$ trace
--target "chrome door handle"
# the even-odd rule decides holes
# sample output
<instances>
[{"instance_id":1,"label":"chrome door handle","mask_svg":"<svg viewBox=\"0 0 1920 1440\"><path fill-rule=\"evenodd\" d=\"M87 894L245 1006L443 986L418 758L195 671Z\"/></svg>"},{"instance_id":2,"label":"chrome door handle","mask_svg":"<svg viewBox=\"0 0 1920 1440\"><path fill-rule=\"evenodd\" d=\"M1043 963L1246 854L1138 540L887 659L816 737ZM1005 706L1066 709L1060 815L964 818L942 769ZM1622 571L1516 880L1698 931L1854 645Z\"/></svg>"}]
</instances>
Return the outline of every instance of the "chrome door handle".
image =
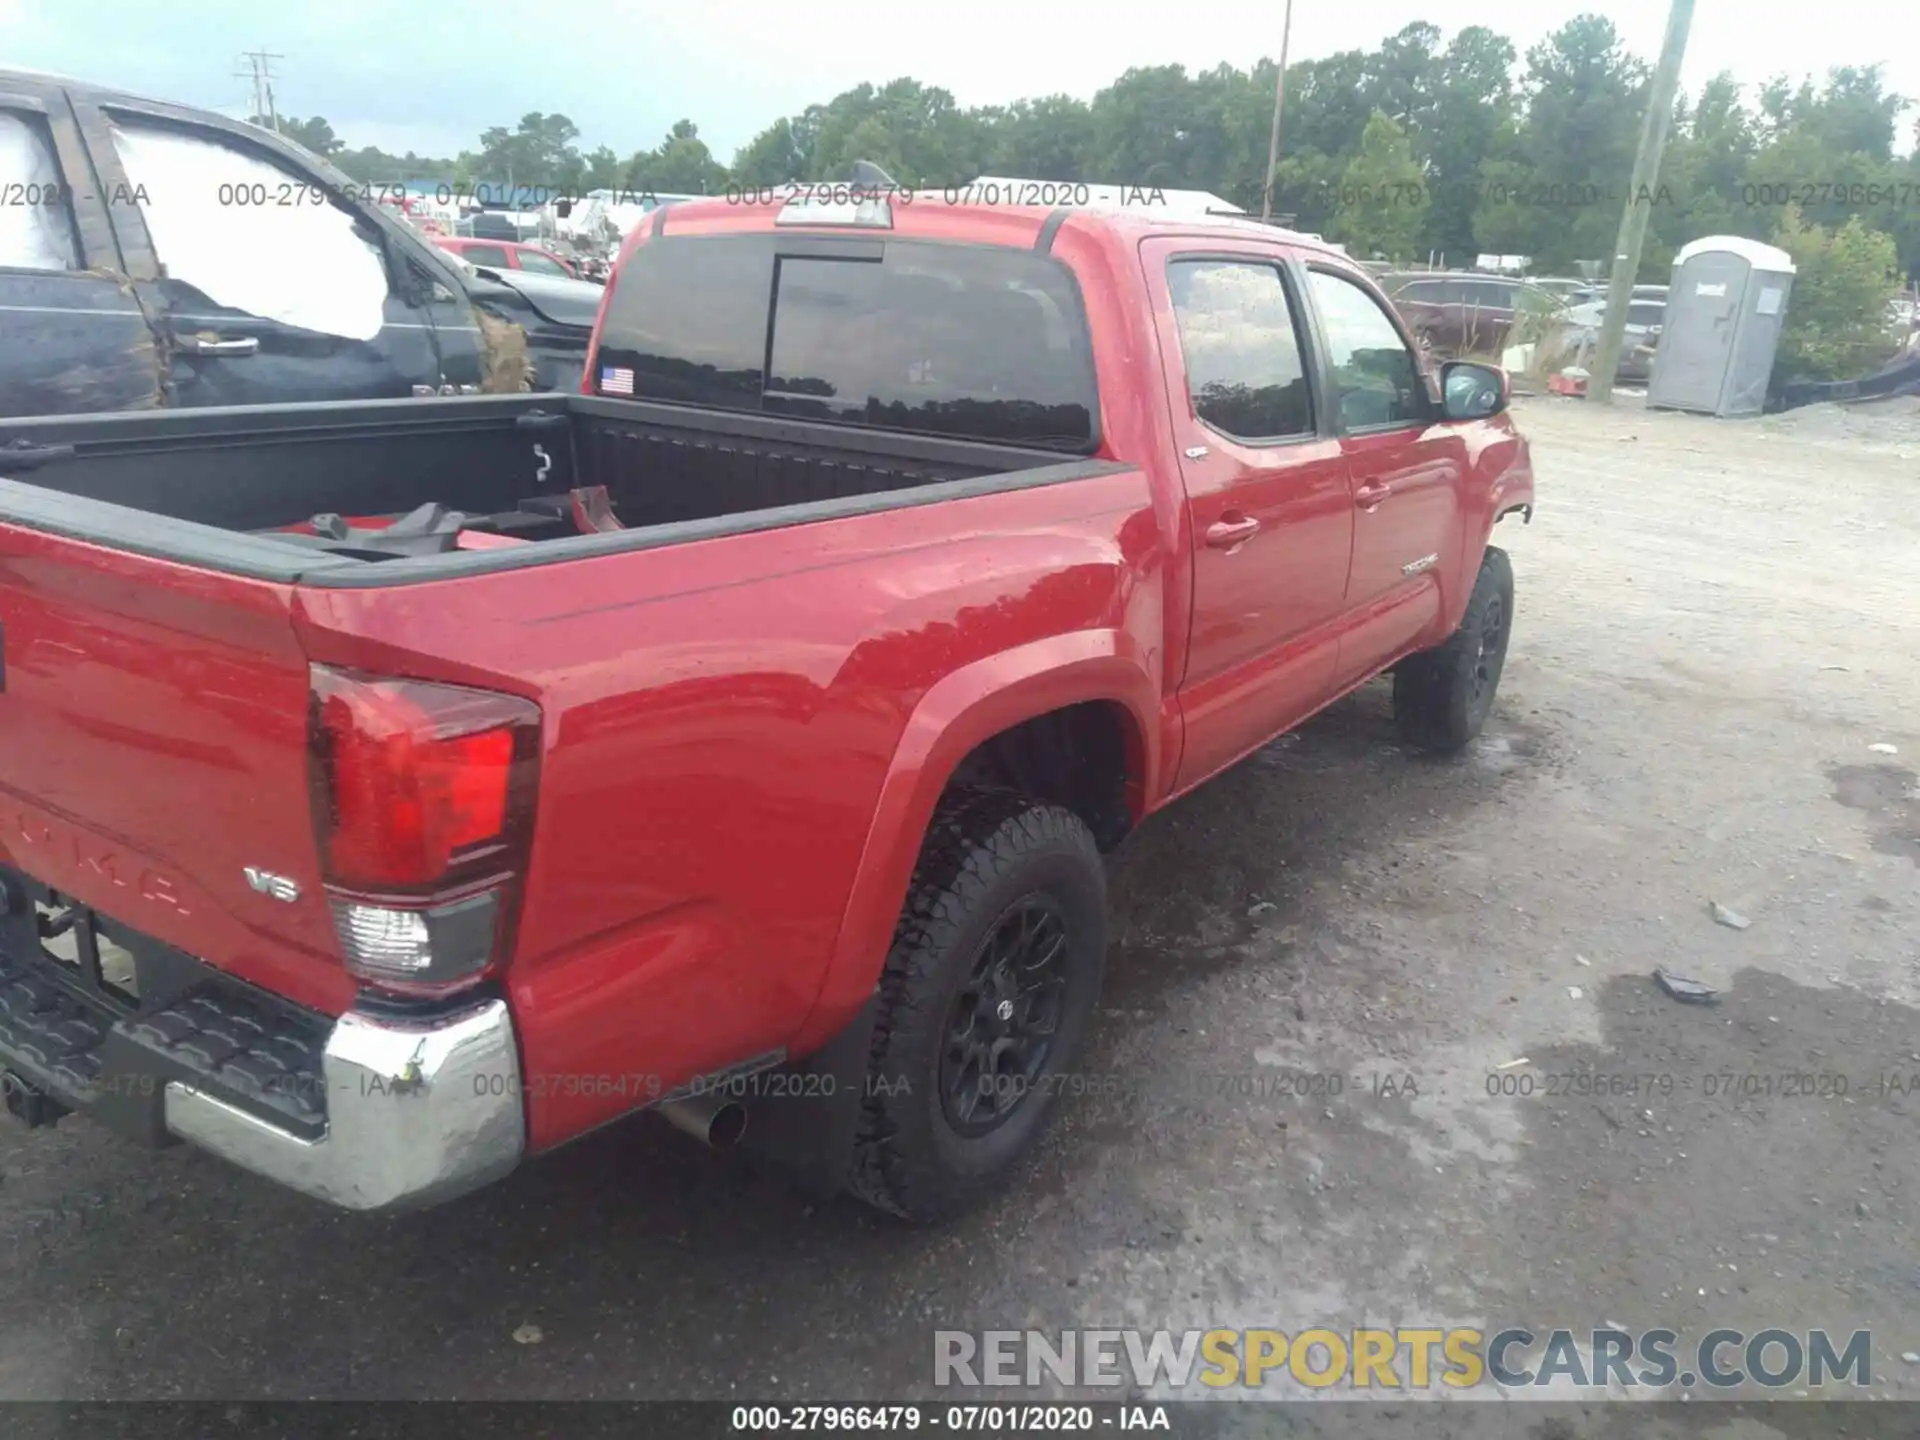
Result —
<instances>
[{"instance_id":1,"label":"chrome door handle","mask_svg":"<svg viewBox=\"0 0 1920 1440\"><path fill-rule=\"evenodd\" d=\"M1230 549L1250 539L1260 528L1260 522L1255 518L1243 516L1233 520L1223 519L1209 526L1205 534L1206 544L1213 548Z\"/></svg>"},{"instance_id":2,"label":"chrome door handle","mask_svg":"<svg viewBox=\"0 0 1920 1440\"><path fill-rule=\"evenodd\" d=\"M1362 508L1371 511L1392 494L1392 486L1386 483L1372 484L1361 484L1354 492L1355 503Z\"/></svg>"},{"instance_id":3,"label":"chrome door handle","mask_svg":"<svg viewBox=\"0 0 1920 1440\"><path fill-rule=\"evenodd\" d=\"M176 339L175 348L184 353L213 356L241 356L255 354L259 347L258 337L226 339L196 335L184 335Z\"/></svg>"}]
</instances>

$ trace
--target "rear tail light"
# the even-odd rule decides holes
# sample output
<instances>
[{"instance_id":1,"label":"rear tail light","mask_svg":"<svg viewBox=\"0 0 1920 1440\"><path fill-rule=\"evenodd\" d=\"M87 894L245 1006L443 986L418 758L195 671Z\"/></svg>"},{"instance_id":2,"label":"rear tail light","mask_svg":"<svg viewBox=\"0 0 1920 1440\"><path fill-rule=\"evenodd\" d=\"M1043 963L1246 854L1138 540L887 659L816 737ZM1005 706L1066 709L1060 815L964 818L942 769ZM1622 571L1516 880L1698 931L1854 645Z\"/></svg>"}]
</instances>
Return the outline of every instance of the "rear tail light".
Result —
<instances>
[{"instance_id":1,"label":"rear tail light","mask_svg":"<svg viewBox=\"0 0 1920 1440\"><path fill-rule=\"evenodd\" d=\"M539 708L519 697L443 684L362 675L314 665L310 729L315 824L327 889L345 964L351 972L382 988L404 993L438 993L475 983L506 959L530 846L540 730Z\"/></svg>"}]
</instances>

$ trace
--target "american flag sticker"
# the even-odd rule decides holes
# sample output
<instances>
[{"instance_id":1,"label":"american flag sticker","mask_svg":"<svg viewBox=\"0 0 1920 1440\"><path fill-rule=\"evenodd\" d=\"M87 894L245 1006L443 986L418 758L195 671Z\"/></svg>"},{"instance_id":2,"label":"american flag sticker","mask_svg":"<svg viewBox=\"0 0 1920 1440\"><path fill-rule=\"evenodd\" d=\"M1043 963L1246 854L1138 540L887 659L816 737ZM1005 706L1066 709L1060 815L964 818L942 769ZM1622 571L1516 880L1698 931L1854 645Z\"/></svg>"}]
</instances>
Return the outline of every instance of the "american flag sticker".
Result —
<instances>
[{"instance_id":1,"label":"american flag sticker","mask_svg":"<svg viewBox=\"0 0 1920 1440\"><path fill-rule=\"evenodd\" d=\"M635 382L633 369L625 367L603 366L600 384L601 393L628 396L633 396Z\"/></svg>"}]
</instances>

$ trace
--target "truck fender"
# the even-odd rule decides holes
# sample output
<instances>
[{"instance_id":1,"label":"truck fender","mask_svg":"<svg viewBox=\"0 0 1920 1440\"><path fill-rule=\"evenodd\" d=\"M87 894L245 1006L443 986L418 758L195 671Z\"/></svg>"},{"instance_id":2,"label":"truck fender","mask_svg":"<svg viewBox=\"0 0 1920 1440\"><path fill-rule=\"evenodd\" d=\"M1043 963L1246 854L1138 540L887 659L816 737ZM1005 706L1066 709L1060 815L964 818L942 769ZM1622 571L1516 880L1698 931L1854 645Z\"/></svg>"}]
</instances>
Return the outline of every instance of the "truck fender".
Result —
<instances>
[{"instance_id":1,"label":"truck fender","mask_svg":"<svg viewBox=\"0 0 1920 1440\"><path fill-rule=\"evenodd\" d=\"M1147 658L1134 638L1120 629L1089 629L1046 638L977 660L947 675L925 693L907 721L889 766L823 979L812 1009L788 1045L791 1054L802 1055L826 1042L867 1004L884 962L924 836L939 799L960 763L985 740L1022 722L1080 702L1114 702L1126 709L1134 733L1129 737L1130 803L1138 816L1145 802L1141 782L1158 773L1157 688Z\"/></svg>"},{"instance_id":2,"label":"truck fender","mask_svg":"<svg viewBox=\"0 0 1920 1440\"><path fill-rule=\"evenodd\" d=\"M1459 625L1467 607L1487 548L1491 545L1499 523L1509 515L1519 513L1530 524L1536 492L1530 450L1525 438L1513 433L1506 442L1472 457L1473 464L1489 472L1483 502L1472 507L1462 532L1462 555L1454 573L1459 580L1444 597L1442 621L1429 643L1441 644Z\"/></svg>"}]
</instances>

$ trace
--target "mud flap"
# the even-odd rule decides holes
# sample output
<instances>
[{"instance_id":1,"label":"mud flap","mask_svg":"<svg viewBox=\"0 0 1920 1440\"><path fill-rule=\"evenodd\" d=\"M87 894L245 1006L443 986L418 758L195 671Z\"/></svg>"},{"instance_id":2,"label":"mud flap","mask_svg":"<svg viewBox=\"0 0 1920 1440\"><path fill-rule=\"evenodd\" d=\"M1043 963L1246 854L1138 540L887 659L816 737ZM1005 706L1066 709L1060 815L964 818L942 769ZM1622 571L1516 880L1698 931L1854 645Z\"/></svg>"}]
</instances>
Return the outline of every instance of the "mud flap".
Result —
<instances>
[{"instance_id":1,"label":"mud flap","mask_svg":"<svg viewBox=\"0 0 1920 1440\"><path fill-rule=\"evenodd\" d=\"M853 1160L855 1138L868 1082L872 1040L878 1007L877 994L825 1047L801 1061L791 1062L756 1078L756 1092L748 1104L748 1123L737 1152L752 1165L791 1183L802 1192L822 1200L845 1191Z\"/></svg>"}]
</instances>

